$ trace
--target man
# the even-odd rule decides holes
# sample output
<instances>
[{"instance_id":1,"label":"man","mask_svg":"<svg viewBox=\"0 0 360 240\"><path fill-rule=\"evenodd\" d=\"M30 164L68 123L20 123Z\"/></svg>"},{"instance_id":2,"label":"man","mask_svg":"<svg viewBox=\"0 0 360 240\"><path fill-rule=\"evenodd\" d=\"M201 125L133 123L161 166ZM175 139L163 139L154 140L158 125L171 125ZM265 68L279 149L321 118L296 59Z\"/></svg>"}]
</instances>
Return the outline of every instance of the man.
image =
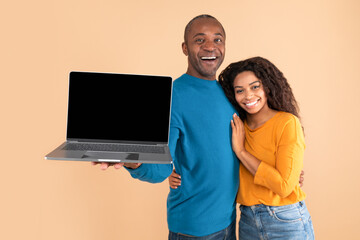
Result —
<instances>
[{"instance_id":1,"label":"man","mask_svg":"<svg viewBox=\"0 0 360 240\"><path fill-rule=\"evenodd\" d=\"M225 32L220 22L210 15L200 15L191 20L185 28L184 39L182 50L188 58L188 66L186 74L174 81L169 146L176 170L182 177L182 186L169 192L167 203L168 213L169 239L183 239L187 237L194 239L230 239L235 239L235 233L236 205L235 200L239 182L239 161L233 153L231 146L231 136L230 121L235 110L227 100L220 85L216 80L216 73L223 61L225 54ZM151 164L125 164L125 166L134 178L153 183L161 182L169 176L173 169L173 165ZM101 168L106 169L110 164L102 163ZM119 168L124 165L122 162L113 166Z\"/></svg>"}]
</instances>

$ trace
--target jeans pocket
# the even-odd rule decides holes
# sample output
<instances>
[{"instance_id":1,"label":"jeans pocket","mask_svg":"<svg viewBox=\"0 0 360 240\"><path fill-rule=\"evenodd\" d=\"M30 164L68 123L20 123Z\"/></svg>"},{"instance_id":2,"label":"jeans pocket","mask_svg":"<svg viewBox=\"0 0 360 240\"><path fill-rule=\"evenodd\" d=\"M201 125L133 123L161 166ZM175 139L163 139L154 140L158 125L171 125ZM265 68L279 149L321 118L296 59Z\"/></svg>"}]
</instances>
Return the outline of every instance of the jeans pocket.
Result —
<instances>
[{"instance_id":1,"label":"jeans pocket","mask_svg":"<svg viewBox=\"0 0 360 240\"><path fill-rule=\"evenodd\" d=\"M281 222L290 223L301 221L302 219L301 213L300 213L298 208L294 205L290 206L282 207L272 207L271 210L273 215L275 219Z\"/></svg>"}]
</instances>

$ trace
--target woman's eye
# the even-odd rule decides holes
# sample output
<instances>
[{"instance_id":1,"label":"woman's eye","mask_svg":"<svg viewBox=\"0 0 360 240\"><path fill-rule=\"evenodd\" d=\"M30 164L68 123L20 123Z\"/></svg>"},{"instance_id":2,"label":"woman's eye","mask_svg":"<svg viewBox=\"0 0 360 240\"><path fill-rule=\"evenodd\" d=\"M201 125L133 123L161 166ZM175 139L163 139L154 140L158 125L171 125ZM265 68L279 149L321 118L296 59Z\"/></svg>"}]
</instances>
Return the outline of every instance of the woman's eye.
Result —
<instances>
[{"instance_id":1,"label":"woman's eye","mask_svg":"<svg viewBox=\"0 0 360 240\"><path fill-rule=\"evenodd\" d=\"M259 86L253 86L253 89L257 89L261 87Z\"/></svg>"},{"instance_id":2,"label":"woman's eye","mask_svg":"<svg viewBox=\"0 0 360 240\"><path fill-rule=\"evenodd\" d=\"M242 93L243 93L243 90L236 90L236 92L237 94Z\"/></svg>"}]
</instances>

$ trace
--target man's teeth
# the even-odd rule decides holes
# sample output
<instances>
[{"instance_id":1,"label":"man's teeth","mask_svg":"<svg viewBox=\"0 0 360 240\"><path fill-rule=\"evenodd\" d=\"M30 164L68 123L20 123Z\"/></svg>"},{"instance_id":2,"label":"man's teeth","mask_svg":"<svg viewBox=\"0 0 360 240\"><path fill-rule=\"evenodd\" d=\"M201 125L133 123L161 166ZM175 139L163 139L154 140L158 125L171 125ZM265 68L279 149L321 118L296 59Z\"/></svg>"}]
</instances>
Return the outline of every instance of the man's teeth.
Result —
<instances>
[{"instance_id":1,"label":"man's teeth","mask_svg":"<svg viewBox=\"0 0 360 240\"><path fill-rule=\"evenodd\" d=\"M216 57L201 57L202 60L212 60L216 59Z\"/></svg>"},{"instance_id":2,"label":"man's teeth","mask_svg":"<svg viewBox=\"0 0 360 240\"><path fill-rule=\"evenodd\" d=\"M255 101L251 103L247 103L246 106L252 106L256 104L258 102L256 101Z\"/></svg>"}]
</instances>

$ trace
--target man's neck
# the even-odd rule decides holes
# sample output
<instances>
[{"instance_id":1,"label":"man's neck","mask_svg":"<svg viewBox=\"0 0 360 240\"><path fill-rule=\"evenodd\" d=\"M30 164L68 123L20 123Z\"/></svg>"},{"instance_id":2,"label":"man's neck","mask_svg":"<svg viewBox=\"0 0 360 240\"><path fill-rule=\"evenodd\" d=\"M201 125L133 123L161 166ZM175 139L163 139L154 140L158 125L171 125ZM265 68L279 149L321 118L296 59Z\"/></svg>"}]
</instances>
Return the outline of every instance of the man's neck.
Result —
<instances>
[{"instance_id":1,"label":"man's neck","mask_svg":"<svg viewBox=\"0 0 360 240\"><path fill-rule=\"evenodd\" d=\"M189 68L186 73L187 74L194 77L205 80L213 81L216 80L216 75L208 76L204 76L197 73L196 73L189 71Z\"/></svg>"}]
</instances>

